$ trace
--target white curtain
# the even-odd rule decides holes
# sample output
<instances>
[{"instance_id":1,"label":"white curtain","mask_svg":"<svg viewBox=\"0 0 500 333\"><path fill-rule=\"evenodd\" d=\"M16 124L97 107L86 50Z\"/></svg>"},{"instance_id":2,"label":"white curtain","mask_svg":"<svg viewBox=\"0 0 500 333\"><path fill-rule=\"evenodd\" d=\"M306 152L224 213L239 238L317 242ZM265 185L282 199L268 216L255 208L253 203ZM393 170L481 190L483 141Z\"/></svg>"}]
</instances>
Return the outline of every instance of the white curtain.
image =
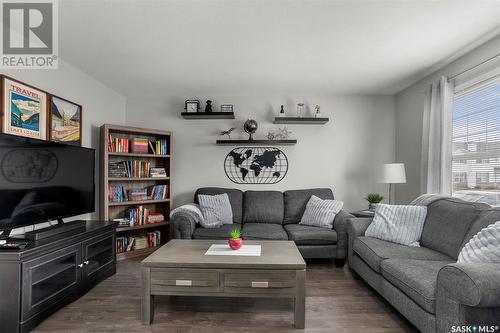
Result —
<instances>
[{"instance_id":1,"label":"white curtain","mask_svg":"<svg viewBox=\"0 0 500 333\"><path fill-rule=\"evenodd\" d=\"M448 82L447 77L442 77L438 80L434 81L426 91L423 118L422 147L421 176L421 193L437 193L450 195L451 191L452 173L451 169L452 143L452 116L453 94L453 84Z\"/></svg>"}]
</instances>

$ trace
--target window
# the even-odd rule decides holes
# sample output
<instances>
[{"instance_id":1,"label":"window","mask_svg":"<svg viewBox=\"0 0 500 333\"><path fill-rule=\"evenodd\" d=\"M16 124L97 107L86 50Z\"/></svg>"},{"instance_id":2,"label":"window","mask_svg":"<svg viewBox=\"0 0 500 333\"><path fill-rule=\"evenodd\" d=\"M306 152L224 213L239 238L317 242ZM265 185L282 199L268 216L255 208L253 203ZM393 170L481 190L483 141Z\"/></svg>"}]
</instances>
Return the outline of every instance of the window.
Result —
<instances>
[{"instance_id":1,"label":"window","mask_svg":"<svg viewBox=\"0 0 500 333\"><path fill-rule=\"evenodd\" d=\"M498 73L487 78L459 86L455 90L453 112L453 120L452 171L452 185L453 195L471 201L488 203L500 207L500 82Z\"/></svg>"}]
</instances>

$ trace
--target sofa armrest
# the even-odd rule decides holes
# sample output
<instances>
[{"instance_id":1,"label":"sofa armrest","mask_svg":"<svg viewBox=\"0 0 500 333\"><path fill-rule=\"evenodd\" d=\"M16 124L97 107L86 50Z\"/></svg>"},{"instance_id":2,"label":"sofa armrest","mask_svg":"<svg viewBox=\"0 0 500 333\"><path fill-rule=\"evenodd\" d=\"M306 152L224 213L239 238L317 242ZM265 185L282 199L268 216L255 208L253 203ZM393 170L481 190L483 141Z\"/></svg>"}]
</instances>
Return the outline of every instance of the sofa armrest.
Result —
<instances>
[{"instance_id":1,"label":"sofa armrest","mask_svg":"<svg viewBox=\"0 0 500 333\"><path fill-rule=\"evenodd\" d=\"M353 248L353 243L355 238L359 236L363 236L366 230L371 223L374 218L351 218L347 220L346 230L347 228L348 244L348 263L352 266Z\"/></svg>"},{"instance_id":2,"label":"sofa armrest","mask_svg":"<svg viewBox=\"0 0 500 333\"><path fill-rule=\"evenodd\" d=\"M337 213L333 222L333 228L337 233L337 240L336 259L345 259L347 252L347 230L346 226L349 219L354 217L353 215L343 210L341 210L338 214Z\"/></svg>"},{"instance_id":3,"label":"sofa armrest","mask_svg":"<svg viewBox=\"0 0 500 333\"><path fill-rule=\"evenodd\" d=\"M347 233L347 221L355 216L349 213L344 210L341 210L338 214L337 213L333 222L333 228L337 233L341 232L342 233Z\"/></svg>"},{"instance_id":4,"label":"sofa armrest","mask_svg":"<svg viewBox=\"0 0 500 333\"><path fill-rule=\"evenodd\" d=\"M187 214L177 213L172 219L174 230L174 238L179 239L192 239L192 236L196 228L196 223L195 219L191 216Z\"/></svg>"},{"instance_id":5,"label":"sofa armrest","mask_svg":"<svg viewBox=\"0 0 500 333\"><path fill-rule=\"evenodd\" d=\"M347 222L346 226L349 237L353 238L364 235L366 230L371 223L373 219L373 218L369 217L371 218L351 218L347 220Z\"/></svg>"},{"instance_id":6,"label":"sofa armrest","mask_svg":"<svg viewBox=\"0 0 500 333\"><path fill-rule=\"evenodd\" d=\"M444 267L439 271L438 278L438 285L446 290L448 295L453 298L461 304L474 307L500 307L500 264L490 263L454 263Z\"/></svg>"}]
</instances>

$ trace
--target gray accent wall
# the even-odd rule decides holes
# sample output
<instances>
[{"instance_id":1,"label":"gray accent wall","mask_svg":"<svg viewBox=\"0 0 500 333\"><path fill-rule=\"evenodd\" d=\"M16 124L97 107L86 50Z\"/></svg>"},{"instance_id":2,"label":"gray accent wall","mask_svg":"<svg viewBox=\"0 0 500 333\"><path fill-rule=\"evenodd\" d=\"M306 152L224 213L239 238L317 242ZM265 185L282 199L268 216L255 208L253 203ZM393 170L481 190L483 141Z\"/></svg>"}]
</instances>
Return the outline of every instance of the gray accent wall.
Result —
<instances>
[{"instance_id":1,"label":"gray accent wall","mask_svg":"<svg viewBox=\"0 0 500 333\"><path fill-rule=\"evenodd\" d=\"M363 209L368 207L364 197L371 192L378 191L385 194L387 186L378 183L374 171L379 164L394 160L395 102L393 96L341 95L317 96L305 96L299 93L289 93L279 96L224 96L220 95L202 96L160 96L127 98L126 122L130 125L172 130L174 134L173 141L173 197L175 206L192 201L193 191L201 186L233 187L243 190L283 190L325 187L332 188L336 199L344 201L346 210ZM280 147L288 157L289 169L285 178L275 185L241 185L232 183L226 176L223 167L224 158L234 146L217 146L218 132L236 126L231 138L236 139L248 138L241 130L243 122L252 117L260 124L255 138L264 138L267 132L284 126L272 124L273 118L277 113L281 104L285 104L285 111L291 116L295 115L296 103L303 101L308 107L320 104L323 117L331 117L327 125L287 125L294 139L298 140L297 145ZM186 120L180 117L186 99L199 97L204 108L207 97L213 100L213 111L220 110L219 103L234 103L236 120Z\"/></svg>"},{"instance_id":2,"label":"gray accent wall","mask_svg":"<svg viewBox=\"0 0 500 333\"><path fill-rule=\"evenodd\" d=\"M407 184L398 184L395 186L396 198L396 203L408 203L420 195L421 143L424 99L424 92L427 86L434 80L443 75L452 76L465 70L497 54L500 49L500 35L485 43L469 52L397 94L395 97L396 103L396 160L406 164Z\"/></svg>"}]
</instances>

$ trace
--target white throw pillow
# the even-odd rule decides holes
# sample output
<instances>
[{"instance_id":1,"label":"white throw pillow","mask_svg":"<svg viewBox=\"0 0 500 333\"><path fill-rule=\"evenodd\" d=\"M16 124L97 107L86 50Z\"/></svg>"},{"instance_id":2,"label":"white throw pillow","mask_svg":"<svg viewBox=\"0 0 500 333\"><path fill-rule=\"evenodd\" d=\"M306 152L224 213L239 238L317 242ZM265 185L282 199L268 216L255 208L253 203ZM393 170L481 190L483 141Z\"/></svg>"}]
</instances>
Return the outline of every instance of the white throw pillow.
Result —
<instances>
[{"instance_id":1,"label":"white throw pillow","mask_svg":"<svg viewBox=\"0 0 500 333\"><path fill-rule=\"evenodd\" d=\"M384 240L409 246L419 246L418 240L420 240L427 213L427 207L422 206L404 205L396 205L378 204L375 209L374 219L365 232L365 236L368 236Z\"/></svg>"},{"instance_id":2,"label":"white throw pillow","mask_svg":"<svg viewBox=\"0 0 500 333\"><path fill-rule=\"evenodd\" d=\"M331 200L323 200L313 195L312 195L307 204L303 215L299 224L319 227L331 229L333 228L333 222L336 215L342 209L343 205L343 201Z\"/></svg>"},{"instance_id":3,"label":"white throw pillow","mask_svg":"<svg viewBox=\"0 0 500 333\"><path fill-rule=\"evenodd\" d=\"M500 221L499 221L484 228L473 237L469 241L462 249L458 257L458 263L500 263Z\"/></svg>"},{"instance_id":4,"label":"white throw pillow","mask_svg":"<svg viewBox=\"0 0 500 333\"><path fill-rule=\"evenodd\" d=\"M200 221L201 225L206 228L217 228L224 224L233 224L233 217L232 208L229 199L228 194L224 193L219 195L198 195L199 206L204 218L203 221Z\"/></svg>"}]
</instances>

